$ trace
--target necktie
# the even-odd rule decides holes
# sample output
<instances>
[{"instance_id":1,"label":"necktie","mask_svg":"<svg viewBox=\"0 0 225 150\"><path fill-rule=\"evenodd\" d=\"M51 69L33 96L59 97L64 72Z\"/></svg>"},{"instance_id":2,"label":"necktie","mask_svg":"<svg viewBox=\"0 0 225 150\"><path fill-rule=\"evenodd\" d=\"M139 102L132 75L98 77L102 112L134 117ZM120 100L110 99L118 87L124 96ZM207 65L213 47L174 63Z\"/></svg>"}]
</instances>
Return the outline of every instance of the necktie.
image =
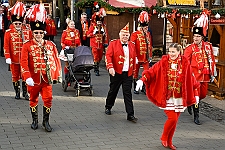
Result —
<instances>
[{"instance_id":1,"label":"necktie","mask_svg":"<svg viewBox=\"0 0 225 150\"><path fill-rule=\"evenodd\" d=\"M122 46L127 46L127 44L122 44Z\"/></svg>"}]
</instances>

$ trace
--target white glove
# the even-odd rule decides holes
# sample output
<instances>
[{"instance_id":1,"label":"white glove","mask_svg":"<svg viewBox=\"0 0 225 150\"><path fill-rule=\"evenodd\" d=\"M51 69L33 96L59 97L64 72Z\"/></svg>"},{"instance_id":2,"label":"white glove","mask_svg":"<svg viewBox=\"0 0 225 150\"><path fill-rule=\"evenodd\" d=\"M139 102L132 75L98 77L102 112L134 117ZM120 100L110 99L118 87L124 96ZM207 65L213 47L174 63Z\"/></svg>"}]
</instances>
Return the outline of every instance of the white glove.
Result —
<instances>
[{"instance_id":1,"label":"white glove","mask_svg":"<svg viewBox=\"0 0 225 150\"><path fill-rule=\"evenodd\" d=\"M138 58L136 56L136 64L138 64Z\"/></svg>"},{"instance_id":2,"label":"white glove","mask_svg":"<svg viewBox=\"0 0 225 150\"><path fill-rule=\"evenodd\" d=\"M7 58L6 61L7 64L11 64L11 58Z\"/></svg>"},{"instance_id":3,"label":"white glove","mask_svg":"<svg viewBox=\"0 0 225 150\"><path fill-rule=\"evenodd\" d=\"M112 74L110 75L115 76L115 72L114 68L110 68L109 70L109 74Z\"/></svg>"},{"instance_id":4,"label":"white glove","mask_svg":"<svg viewBox=\"0 0 225 150\"><path fill-rule=\"evenodd\" d=\"M136 83L136 87L135 91L139 91L139 89L142 90L143 85L143 81L142 80L138 80Z\"/></svg>"},{"instance_id":5,"label":"white glove","mask_svg":"<svg viewBox=\"0 0 225 150\"><path fill-rule=\"evenodd\" d=\"M32 78L27 78L26 81L27 85L32 86L34 86L34 82Z\"/></svg>"},{"instance_id":6,"label":"white glove","mask_svg":"<svg viewBox=\"0 0 225 150\"><path fill-rule=\"evenodd\" d=\"M65 49L69 49L70 47L69 46L65 46Z\"/></svg>"},{"instance_id":7,"label":"white glove","mask_svg":"<svg viewBox=\"0 0 225 150\"><path fill-rule=\"evenodd\" d=\"M199 96L195 96L196 102L197 105L199 102Z\"/></svg>"},{"instance_id":8,"label":"white glove","mask_svg":"<svg viewBox=\"0 0 225 150\"><path fill-rule=\"evenodd\" d=\"M47 34L47 31L44 31L44 34Z\"/></svg>"},{"instance_id":9,"label":"white glove","mask_svg":"<svg viewBox=\"0 0 225 150\"><path fill-rule=\"evenodd\" d=\"M93 32L93 34L97 34L96 33L98 30L96 27Z\"/></svg>"}]
</instances>

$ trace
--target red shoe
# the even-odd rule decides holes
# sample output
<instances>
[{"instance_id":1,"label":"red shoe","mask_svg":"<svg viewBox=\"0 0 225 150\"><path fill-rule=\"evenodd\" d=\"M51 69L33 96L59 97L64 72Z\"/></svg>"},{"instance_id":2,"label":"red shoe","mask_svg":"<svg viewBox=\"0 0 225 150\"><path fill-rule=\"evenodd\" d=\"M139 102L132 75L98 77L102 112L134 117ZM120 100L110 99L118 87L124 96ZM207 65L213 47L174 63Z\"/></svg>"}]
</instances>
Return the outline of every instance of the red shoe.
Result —
<instances>
[{"instance_id":1,"label":"red shoe","mask_svg":"<svg viewBox=\"0 0 225 150\"><path fill-rule=\"evenodd\" d=\"M176 146L173 145L173 144L169 144L171 145L168 145L170 149L175 150L176 150Z\"/></svg>"},{"instance_id":2,"label":"red shoe","mask_svg":"<svg viewBox=\"0 0 225 150\"><path fill-rule=\"evenodd\" d=\"M161 141L161 144L165 147L166 147L167 149L168 145L167 141Z\"/></svg>"}]
</instances>

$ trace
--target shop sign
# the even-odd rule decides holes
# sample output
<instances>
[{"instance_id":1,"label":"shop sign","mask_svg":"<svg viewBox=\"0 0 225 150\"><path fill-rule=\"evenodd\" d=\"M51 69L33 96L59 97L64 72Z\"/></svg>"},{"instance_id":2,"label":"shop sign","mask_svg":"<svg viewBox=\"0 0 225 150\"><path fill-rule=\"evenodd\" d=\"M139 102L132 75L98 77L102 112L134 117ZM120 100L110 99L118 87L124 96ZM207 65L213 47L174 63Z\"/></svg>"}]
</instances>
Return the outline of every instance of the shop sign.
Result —
<instances>
[{"instance_id":1,"label":"shop sign","mask_svg":"<svg viewBox=\"0 0 225 150\"><path fill-rule=\"evenodd\" d=\"M222 16L218 19L217 19L214 17L210 17L210 22L209 20L210 25L225 25L225 17L223 16Z\"/></svg>"},{"instance_id":2,"label":"shop sign","mask_svg":"<svg viewBox=\"0 0 225 150\"><path fill-rule=\"evenodd\" d=\"M196 5L196 1L194 0L168 0L168 3L171 5Z\"/></svg>"}]
</instances>

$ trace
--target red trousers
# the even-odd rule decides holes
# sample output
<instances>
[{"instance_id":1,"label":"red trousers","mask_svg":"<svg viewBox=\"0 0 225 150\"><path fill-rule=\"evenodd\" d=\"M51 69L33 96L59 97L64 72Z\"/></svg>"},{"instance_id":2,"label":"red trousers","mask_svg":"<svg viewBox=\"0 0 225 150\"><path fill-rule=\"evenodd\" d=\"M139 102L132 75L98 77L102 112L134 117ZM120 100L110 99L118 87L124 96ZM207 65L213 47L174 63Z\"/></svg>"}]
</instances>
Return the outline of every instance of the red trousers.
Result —
<instances>
[{"instance_id":1,"label":"red trousers","mask_svg":"<svg viewBox=\"0 0 225 150\"><path fill-rule=\"evenodd\" d=\"M168 144L172 144L172 139L175 131L179 116L180 116L180 112L176 112L173 110L164 110L165 114L166 114L168 119L167 120L164 125L164 127L161 139L163 141L167 141Z\"/></svg>"},{"instance_id":2,"label":"red trousers","mask_svg":"<svg viewBox=\"0 0 225 150\"><path fill-rule=\"evenodd\" d=\"M136 70L134 74L134 77L132 78L137 79L138 77L138 75L141 64L143 66L144 70L148 70L149 68L149 62L138 62L138 64L136 64Z\"/></svg>"},{"instance_id":3,"label":"red trousers","mask_svg":"<svg viewBox=\"0 0 225 150\"><path fill-rule=\"evenodd\" d=\"M92 53L94 58L94 62L100 62L102 59L103 53L103 49L98 49L94 47L92 47Z\"/></svg>"},{"instance_id":4,"label":"red trousers","mask_svg":"<svg viewBox=\"0 0 225 150\"><path fill-rule=\"evenodd\" d=\"M10 66L12 77L12 81L15 82L19 81L21 78L21 68L20 64L11 64Z\"/></svg>"},{"instance_id":5,"label":"red trousers","mask_svg":"<svg viewBox=\"0 0 225 150\"><path fill-rule=\"evenodd\" d=\"M34 86L26 86L28 87L28 91L30 94L30 107L34 107L38 105L38 101L39 93L41 94L44 105L45 106L49 108L52 106L52 85L50 85L42 80L41 84L40 85L34 84Z\"/></svg>"},{"instance_id":6,"label":"red trousers","mask_svg":"<svg viewBox=\"0 0 225 150\"><path fill-rule=\"evenodd\" d=\"M199 98L200 100L205 98L207 94L208 90L208 82L200 82L200 88L198 88L199 96Z\"/></svg>"}]
</instances>

